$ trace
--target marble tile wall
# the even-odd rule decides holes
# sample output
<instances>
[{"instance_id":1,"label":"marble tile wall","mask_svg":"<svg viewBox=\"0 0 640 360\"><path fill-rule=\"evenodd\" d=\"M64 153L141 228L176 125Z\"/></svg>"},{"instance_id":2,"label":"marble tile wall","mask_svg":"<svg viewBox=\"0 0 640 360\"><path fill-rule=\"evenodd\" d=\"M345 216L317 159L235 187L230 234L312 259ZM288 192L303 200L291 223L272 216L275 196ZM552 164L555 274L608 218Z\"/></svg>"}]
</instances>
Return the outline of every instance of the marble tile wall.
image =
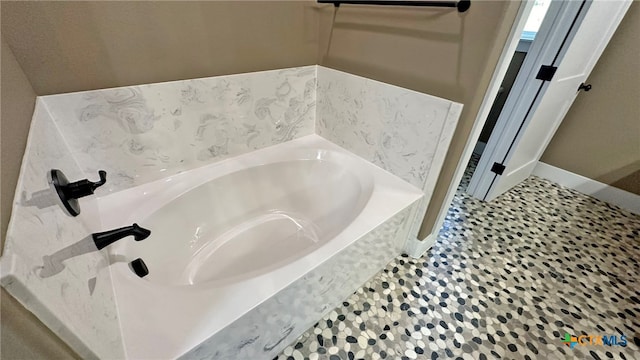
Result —
<instances>
[{"instance_id":1,"label":"marble tile wall","mask_svg":"<svg viewBox=\"0 0 640 360\"><path fill-rule=\"evenodd\" d=\"M33 118L14 203L1 263L2 285L28 309L34 313L50 328L77 351L82 358L124 358L124 353L113 291L105 254L96 251L67 259L58 273L43 273L44 256L49 256L68 246L72 246L100 228L96 199L80 199L81 213L78 217L71 217L65 213L54 190L49 185L47 176L51 168L62 169L71 181L83 179L83 173L73 158L42 101L38 99Z\"/></svg>"},{"instance_id":2,"label":"marble tile wall","mask_svg":"<svg viewBox=\"0 0 640 360\"><path fill-rule=\"evenodd\" d=\"M415 202L386 221L316 268L249 312L229 326L214 335L197 347L180 357L180 359L271 359L316 322L337 306L360 286L380 270L395 256L399 255L410 226L409 217L419 202Z\"/></svg>"},{"instance_id":3,"label":"marble tile wall","mask_svg":"<svg viewBox=\"0 0 640 360\"><path fill-rule=\"evenodd\" d=\"M423 190L426 196L413 215L410 239L415 239L425 213L461 112L462 104L324 67L318 67L317 74L318 79L317 96L316 133L321 136L375 164Z\"/></svg>"},{"instance_id":4,"label":"marble tile wall","mask_svg":"<svg viewBox=\"0 0 640 360\"><path fill-rule=\"evenodd\" d=\"M316 66L295 68L126 87L48 96L42 97L85 176L94 176L100 168L108 172L108 180L103 191L118 191L216 161L313 133L315 117Z\"/></svg>"}]
</instances>

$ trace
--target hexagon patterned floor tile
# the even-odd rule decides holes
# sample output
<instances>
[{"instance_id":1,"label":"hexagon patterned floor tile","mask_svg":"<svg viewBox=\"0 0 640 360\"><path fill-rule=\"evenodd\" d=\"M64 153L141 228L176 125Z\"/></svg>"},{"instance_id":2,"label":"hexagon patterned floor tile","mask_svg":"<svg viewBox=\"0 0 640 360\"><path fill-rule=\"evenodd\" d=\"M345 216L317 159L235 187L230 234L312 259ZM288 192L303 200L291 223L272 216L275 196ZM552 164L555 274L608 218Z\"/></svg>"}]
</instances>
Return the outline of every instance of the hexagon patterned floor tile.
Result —
<instances>
[{"instance_id":1,"label":"hexagon patterned floor tile","mask_svg":"<svg viewBox=\"0 0 640 360\"><path fill-rule=\"evenodd\" d=\"M531 177L494 201L487 203L472 198L464 192L474 165L474 157L460 186L436 244L420 260L401 255L288 347L276 359L517 359L640 359L640 216L539 178Z\"/></svg>"}]
</instances>

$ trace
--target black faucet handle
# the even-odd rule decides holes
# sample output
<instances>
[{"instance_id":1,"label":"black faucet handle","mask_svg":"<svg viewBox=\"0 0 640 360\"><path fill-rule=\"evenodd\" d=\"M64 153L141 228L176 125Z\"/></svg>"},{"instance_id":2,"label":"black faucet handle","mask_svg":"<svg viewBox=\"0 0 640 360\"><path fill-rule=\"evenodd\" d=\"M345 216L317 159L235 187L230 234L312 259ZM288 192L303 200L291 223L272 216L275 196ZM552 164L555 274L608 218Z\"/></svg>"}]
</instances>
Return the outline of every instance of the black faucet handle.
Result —
<instances>
[{"instance_id":1,"label":"black faucet handle","mask_svg":"<svg viewBox=\"0 0 640 360\"><path fill-rule=\"evenodd\" d=\"M86 179L81 180L68 184L66 190L69 197L77 199L83 197L93 194L96 188L100 187L106 183L106 171L100 170L98 173L100 180L96 182L93 182Z\"/></svg>"},{"instance_id":2,"label":"black faucet handle","mask_svg":"<svg viewBox=\"0 0 640 360\"><path fill-rule=\"evenodd\" d=\"M94 190L98 187L104 185L106 182L106 176L107 174L105 170L99 170L98 172L100 180L98 182L94 182L93 185Z\"/></svg>"},{"instance_id":3,"label":"black faucet handle","mask_svg":"<svg viewBox=\"0 0 640 360\"><path fill-rule=\"evenodd\" d=\"M100 180L96 182L92 182L87 179L80 180L75 182L69 182L68 180L62 171L57 169L52 169L50 173L51 178L51 182L54 186L56 191L66 210L73 216L77 216L80 212L80 208L77 199L93 194L95 189L105 184L107 172L103 170L99 170L98 173Z\"/></svg>"}]
</instances>

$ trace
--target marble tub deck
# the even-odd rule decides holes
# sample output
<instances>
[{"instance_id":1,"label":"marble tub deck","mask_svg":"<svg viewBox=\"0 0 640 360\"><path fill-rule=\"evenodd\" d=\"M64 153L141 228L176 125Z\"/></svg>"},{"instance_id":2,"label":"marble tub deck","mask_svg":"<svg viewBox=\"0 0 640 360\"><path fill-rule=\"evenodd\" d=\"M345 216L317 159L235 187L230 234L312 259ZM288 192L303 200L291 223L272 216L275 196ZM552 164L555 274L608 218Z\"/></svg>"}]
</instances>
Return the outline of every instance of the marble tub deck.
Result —
<instances>
[{"instance_id":1,"label":"marble tub deck","mask_svg":"<svg viewBox=\"0 0 640 360\"><path fill-rule=\"evenodd\" d=\"M419 260L400 255L351 296L295 341L274 359L490 359L640 359L640 216L536 177L531 177L491 203L484 203L463 193L474 165L472 160L435 245ZM572 335L627 335L627 346L578 345L571 349L562 342L566 332Z\"/></svg>"}]
</instances>

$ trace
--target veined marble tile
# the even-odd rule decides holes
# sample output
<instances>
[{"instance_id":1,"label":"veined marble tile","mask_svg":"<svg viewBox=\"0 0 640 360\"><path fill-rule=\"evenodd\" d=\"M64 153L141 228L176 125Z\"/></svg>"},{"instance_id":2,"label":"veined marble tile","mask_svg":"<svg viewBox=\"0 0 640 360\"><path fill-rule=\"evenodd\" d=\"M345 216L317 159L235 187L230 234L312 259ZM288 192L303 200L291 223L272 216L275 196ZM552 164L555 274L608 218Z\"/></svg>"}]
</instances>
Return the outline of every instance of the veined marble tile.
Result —
<instances>
[{"instance_id":1,"label":"veined marble tile","mask_svg":"<svg viewBox=\"0 0 640 360\"><path fill-rule=\"evenodd\" d=\"M434 188L462 109L462 104L332 69L318 66L317 72L318 80L317 96L316 133L390 172L424 191L425 197L415 213L410 238L416 236Z\"/></svg>"},{"instance_id":2,"label":"veined marble tile","mask_svg":"<svg viewBox=\"0 0 640 360\"><path fill-rule=\"evenodd\" d=\"M165 177L192 168L313 133L315 117L316 66L294 68L118 88L48 96L43 98L80 168L87 175L95 174L100 168L108 171L108 181L105 188L113 192Z\"/></svg>"},{"instance_id":3,"label":"veined marble tile","mask_svg":"<svg viewBox=\"0 0 640 360\"><path fill-rule=\"evenodd\" d=\"M52 254L79 241L100 228L100 223L96 201L89 198L81 199L82 214L76 218L65 213L54 190L48 184L48 172L54 168L61 169L71 181L82 179L84 175L71 155L42 102L39 97L36 106L13 206L12 218L8 230L2 260L2 285L28 309L38 316L44 323L69 344L84 358L124 358L124 353L111 280L107 265L106 255L97 251L70 258L63 262L65 269L49 277L42 277L43 256Z\"/></svg>"},{"instance_id":4,"label":"veined marble tile","mask_svg":"<svg viewBox=\"0 0 640 360\"><path fill-rule=\"evenodd\" d=\"M302 333L343 301L361 285L381 269L395 256L399 254L410 226L409 217L417 204L416 202L390 218L346 248L246 314L232 324L217 333L192 350L180 357L180 359L271 359Z\"/></svg>"}]
</instances>

